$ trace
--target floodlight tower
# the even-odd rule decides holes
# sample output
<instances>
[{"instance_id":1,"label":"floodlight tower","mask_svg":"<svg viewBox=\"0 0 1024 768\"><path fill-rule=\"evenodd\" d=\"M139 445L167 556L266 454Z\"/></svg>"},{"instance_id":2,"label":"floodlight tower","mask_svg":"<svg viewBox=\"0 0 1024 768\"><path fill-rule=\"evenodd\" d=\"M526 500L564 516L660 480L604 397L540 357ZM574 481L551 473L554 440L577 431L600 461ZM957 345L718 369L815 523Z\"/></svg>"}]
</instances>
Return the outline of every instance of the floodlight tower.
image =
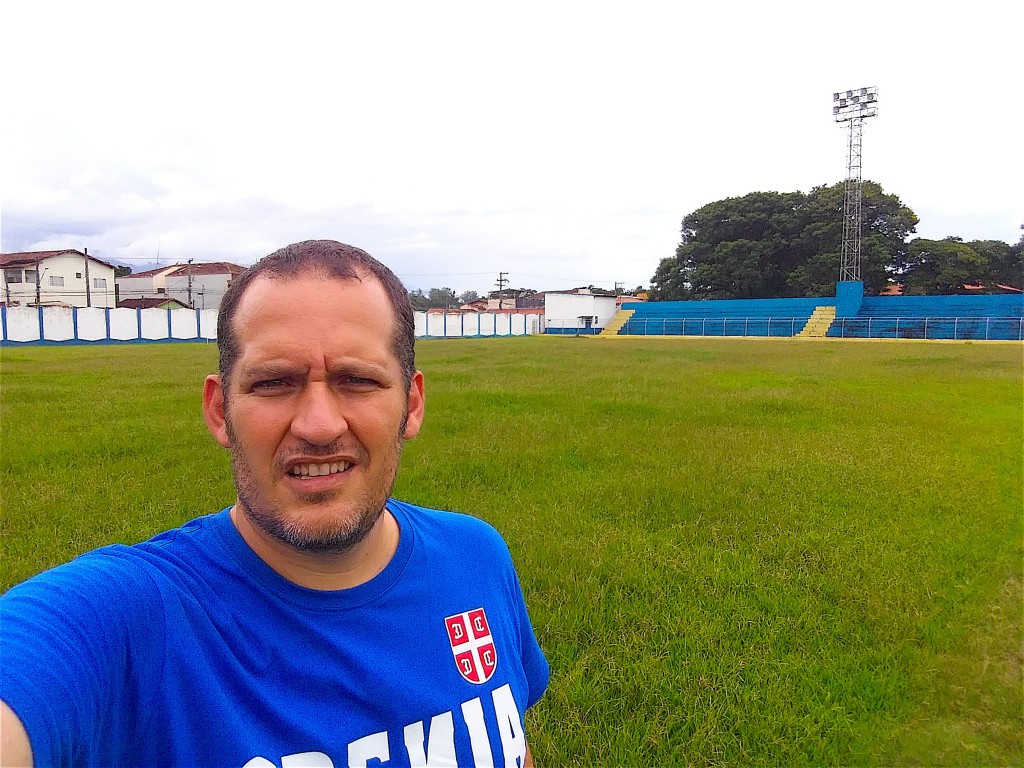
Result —
<instances>
[{"instance_id":1,"label":"floodlight tower","mask_svg":"<svg viewBox=\"0 0 1024 768\"><path fill-rule=\"evenodd\" d=\"M861 281L861 237L862 215L862 171L861 167L863 119L877 115L878 90L876 86L833 93L833 112L836 122L849 122L848 170L845 185L843 232L841 259L840 281Z\"/></svg>"}]
</instances>

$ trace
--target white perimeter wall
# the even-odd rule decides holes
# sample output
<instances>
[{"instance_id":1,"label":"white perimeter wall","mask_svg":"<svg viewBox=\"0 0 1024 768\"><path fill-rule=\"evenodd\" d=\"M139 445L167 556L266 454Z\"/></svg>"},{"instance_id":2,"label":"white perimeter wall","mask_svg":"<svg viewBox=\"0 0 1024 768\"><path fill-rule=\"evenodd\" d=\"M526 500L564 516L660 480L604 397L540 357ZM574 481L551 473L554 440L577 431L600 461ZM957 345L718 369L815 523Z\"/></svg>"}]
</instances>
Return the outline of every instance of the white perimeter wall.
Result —
<instances>
[{"instance_id":1,"label":"white perimeter wall","mask_svg":"<svg viewBox=\"0 0 1024 768\"><path fill-rule=\"evenodd\" d=\"M427 313L417 312L416 337L436 337L521 336L539 333L540 321L538 315L495 313Z\"/></svg>"},{"instance_id":2,"label":"white perimeter wall","mask_svg":"<svg viewBox=\"0 0 1024 768\"><path fill-rule=\"evenodd\" d=\"M10 307L0 310L4 319L2 342L134 341L199 340L216 340L217 312L213 310L101 308ZM437 337L524 336L541 332L539 315L483 313L479 314L450 314L415 312L415 333L418 338Z\"/></svg>"}]
</instances>

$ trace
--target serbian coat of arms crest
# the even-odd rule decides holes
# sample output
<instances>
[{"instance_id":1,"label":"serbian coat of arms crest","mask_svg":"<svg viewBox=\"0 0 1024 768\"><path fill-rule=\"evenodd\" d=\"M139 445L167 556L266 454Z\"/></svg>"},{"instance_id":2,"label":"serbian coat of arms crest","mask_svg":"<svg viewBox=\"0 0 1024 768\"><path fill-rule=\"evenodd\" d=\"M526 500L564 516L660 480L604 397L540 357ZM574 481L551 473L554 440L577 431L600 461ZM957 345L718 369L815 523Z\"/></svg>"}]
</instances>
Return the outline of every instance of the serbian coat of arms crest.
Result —
<instances>
[{"instance_id":1,"label":"serbian coat of arms crest","mask_svg":"<svg viewBox=\"0 0 1024 768\"><path fill-rule=\"evenodd\" d=\"M483 607L473 610L450 616L445 619L449 639L457 668L464 679L473 684L483 684L493 676L497 663L496 650Z\"/></svg>"}]
</instances>

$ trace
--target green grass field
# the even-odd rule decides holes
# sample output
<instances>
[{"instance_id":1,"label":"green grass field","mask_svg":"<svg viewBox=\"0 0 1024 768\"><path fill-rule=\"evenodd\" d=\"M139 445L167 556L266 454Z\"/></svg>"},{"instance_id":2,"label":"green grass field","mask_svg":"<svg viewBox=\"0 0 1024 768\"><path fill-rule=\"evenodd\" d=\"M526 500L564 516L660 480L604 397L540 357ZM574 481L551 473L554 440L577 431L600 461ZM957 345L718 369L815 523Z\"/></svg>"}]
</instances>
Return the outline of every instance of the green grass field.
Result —
<instances>
[{"instance_id":1,"label":"green grass field","mask_svg":"<svg viewBox=\"0 0 1024 768\"><path fill-rule=\"evenodd\" d=\"M537 766L820 765L1024 765L1024 578L1022 346L1011 344L520 338L420 342L417 354L427 382L427 421L420 437L408 444L395 494L411 502L468 512L489 520L504 534L515 557L538 635L552 665L552 687L527 720ZM6 349L2 350L2 589L92 547L115 541L132 542L233 501L228 458L206 432L199 411L201 378L215 367L215 347L198 344Z\"/></svg>"}]
</instances>

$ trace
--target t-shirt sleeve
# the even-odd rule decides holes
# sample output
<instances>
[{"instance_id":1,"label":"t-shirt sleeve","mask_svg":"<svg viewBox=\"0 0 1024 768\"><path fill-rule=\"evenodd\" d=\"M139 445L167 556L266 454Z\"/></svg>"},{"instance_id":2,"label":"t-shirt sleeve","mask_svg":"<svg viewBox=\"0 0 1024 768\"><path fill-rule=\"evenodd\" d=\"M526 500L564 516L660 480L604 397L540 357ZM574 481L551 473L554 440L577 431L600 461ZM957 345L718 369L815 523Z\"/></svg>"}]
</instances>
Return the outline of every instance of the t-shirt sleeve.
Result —
<instances>
[{"instance_id":1,"label":"t-shirt sleeve","mask_svg":"<svg viewBox=\"0 0 1024 768\"><path fill-rule=\"evenodd\" d=\"M158 676L163 654L163 613L156 585L135 563L106 550L83 556L10 589L0 600L0 697L16 712L28 734L36 766L100 761L109 745L118 743L128 728L140 725L125 722L121 712L153 711L144 701L136 708L131 701L155 693L129 681L139 679L139 669Z\"/></svg>"},{"instance_id":2,"label":"t-shirt sleeve","mask_svg":"<svg viewBox=\"0 0 1024 768\"><path fill-rule=\"evenodd\" d=\"M548 662L540 647L530 620L520 584L517 575L513 568L512 577L520 627L521 658L529 689L527 708L531 707L541 698L549 683L550 672Z\"/></svg>"},{"instance_id":3,"label":"t-shirt sleeve","mask_svg":"<svg viewBox=\"0 0 1024 768\"><path fill-rule=\"evenodd\" d=\"M450 524L458 526L463 538L456 539L450 544L466 555L470 570L493 574L493 581L487 581L498 589L502 588L507 614L518 635L518 653L528 689L526 708L533 706L543 695L549 683L550 672L548 663L541 649L532 626L521 586L508 545L498 531L487 522L467 515L456 515L447 519Z\"/></svg>"}]
</instances>

